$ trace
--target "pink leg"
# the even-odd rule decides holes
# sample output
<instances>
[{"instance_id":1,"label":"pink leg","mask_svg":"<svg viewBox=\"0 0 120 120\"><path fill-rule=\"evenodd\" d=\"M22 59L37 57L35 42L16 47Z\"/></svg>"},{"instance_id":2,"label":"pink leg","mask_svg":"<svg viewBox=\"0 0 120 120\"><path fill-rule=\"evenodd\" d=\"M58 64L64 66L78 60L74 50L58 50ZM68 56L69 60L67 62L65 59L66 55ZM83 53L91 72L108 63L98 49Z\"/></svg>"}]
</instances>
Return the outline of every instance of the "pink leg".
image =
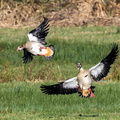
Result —
<instances>
[{"instance_id":1,"label":"pink leg","mask_svg":"<svg viewBox=\"0 0 120 120\"><path fill-rule=\"evenodd\" d=\"M94 92L93 94L91 87L90 89L90 97L95 97Z\"/></svg>"}]
</instances>

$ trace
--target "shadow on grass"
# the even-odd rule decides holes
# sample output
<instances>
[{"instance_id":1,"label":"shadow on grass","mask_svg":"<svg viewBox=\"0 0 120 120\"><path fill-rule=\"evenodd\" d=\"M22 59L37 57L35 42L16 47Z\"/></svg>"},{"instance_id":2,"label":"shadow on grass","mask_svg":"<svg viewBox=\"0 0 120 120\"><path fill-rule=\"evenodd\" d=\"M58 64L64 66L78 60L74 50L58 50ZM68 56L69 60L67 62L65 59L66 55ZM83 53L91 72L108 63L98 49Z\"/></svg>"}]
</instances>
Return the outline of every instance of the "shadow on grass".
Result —
<instances>
[{"instance_id":1,"label":"shadow on grass","mask_svg":"<svg viewBox=\"0 0 120 120\"><path fill-rule=\"evenodd\" d=\"M92 117L90 118L95 117L99 117L99 115L84 115L80 114L76 116L72 115L74 116L70 116L73 117ZM70 117L69 115L65 114L67 115L59 115L55 117ZM54 116L49 116L49 118L54 118Z\"/></svg>"},{"instance_id":2,"label":"shadow on grass","mask_svg":"<svg viewBox=\"0 0 120 120\"><path fill-rule=\"evenodd\" d=\"M100 115L85 115L79 114L80 117L98 117Z\"/></svg>"}]
</instances>

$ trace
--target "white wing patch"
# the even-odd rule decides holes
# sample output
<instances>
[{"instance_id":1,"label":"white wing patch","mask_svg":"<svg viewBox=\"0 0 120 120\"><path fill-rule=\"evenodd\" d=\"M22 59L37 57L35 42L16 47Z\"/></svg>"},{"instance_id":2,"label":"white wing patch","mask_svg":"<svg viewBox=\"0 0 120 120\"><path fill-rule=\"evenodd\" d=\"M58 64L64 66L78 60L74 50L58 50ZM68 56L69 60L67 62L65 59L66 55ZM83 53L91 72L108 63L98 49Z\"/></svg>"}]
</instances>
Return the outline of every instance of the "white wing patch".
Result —
<instances>
[{"instance_id":1,"label":"white wing patch","mask_svg":"<svg viewBox=\"0 0 120 120\"><path fill-rule=\"evenodd\" d=\"M89 69L92 76L94 76L96 79L98 75L101 74L104 68L104 64L100 62L101 63L99 63L96 65Z\"/></svg>"},{"instance_id":2,"label":"white wing patch","mask_svg":"<svg viewBox=\"0 0 120 120\"><path fill-rule=\"evenodd\" d=\"M64 82L63 84L63 88L76 88L78 85L77 77L76 77L69 79Z\"/></svg>"},{"instance_id":3,"label":"white wing patch","mask_svg":"<svg viewBox=\"0 0 120 120\"><path fill-rule=\"evenodd\" d=\"M32 35L31 33L28 33L28 37L30 41L33 41L38 42L38 38L37 37Z\"/></svg>"}]
</instances>

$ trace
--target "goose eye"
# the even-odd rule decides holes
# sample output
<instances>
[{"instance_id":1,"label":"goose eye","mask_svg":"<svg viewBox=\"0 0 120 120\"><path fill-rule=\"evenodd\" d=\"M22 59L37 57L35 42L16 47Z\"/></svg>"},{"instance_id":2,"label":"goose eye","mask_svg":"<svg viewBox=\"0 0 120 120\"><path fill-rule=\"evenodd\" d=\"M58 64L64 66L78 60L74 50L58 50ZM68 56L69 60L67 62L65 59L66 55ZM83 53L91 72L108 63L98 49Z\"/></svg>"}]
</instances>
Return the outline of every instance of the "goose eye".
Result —
<instances>
[{"instance_id":1,"label":"goose eye","mask_svg":"<svg viewBox=\"0 0 120 120\"><path fill-rule=\"evenodd\" d=\"M88 75L85 75L86 78Z\"/></svg>"}]
</instances>

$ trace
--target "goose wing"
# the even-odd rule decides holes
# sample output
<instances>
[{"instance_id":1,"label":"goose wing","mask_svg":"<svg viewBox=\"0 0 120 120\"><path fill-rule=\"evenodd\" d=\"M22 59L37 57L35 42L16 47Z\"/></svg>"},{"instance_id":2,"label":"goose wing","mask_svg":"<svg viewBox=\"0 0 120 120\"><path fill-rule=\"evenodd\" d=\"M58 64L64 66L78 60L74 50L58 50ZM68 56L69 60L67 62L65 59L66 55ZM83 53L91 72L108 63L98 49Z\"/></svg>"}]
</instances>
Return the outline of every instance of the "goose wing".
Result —
<instances>
[{"instance_id":1,"label":"goose wing","mask_svg":"<svg viewBox=\"0 0 120 120\"><path fill-rule=\"evenodd\" d=\"M110 53L100 62L96 65L89 69L90 73L94 80L99 81L100 80L107 75L111 67L110 65L113 64L118 54L118 45L116 44L114 44Z\"/></svg>"},{"instance_id":2,"label":"goose wing","mask_svg":"<svg viewBox=\"0 0 120 120\"><path fill-rule=\"evenodd\" d=\"M24 64L31 62L33 59L33 54L32 54L25 49L23 49L24 51L24 56L22 57L23 63L26 63Z\"/></svg>"},{"instance_id":3,"label":"goose wing","mask_svg":"<svg viewBox=\"0 0 120 120\"><path fill-rule=\"evenodd\" d=\"M77 91L78 84L77 77L76 77L69 79L63 82L57 83L59 84L50 85L46 86L48 85L41 85L40 87L42 92L46 94L57 94L55 95L62 94L70 94L78 92Z\"/></svg>"},{"instance_id":4,"label":"goose wing","mask_svg":"<svg viewBox=\"0 0 120 120\"><path fill-rule=\"evenodd\" d=\"M45 41L45 37L47 36L49 30L49 26L48 22L49 22L47 18L44 17L44 20L39 26L28 33L28 37L30 41L34 41L39 42L44 45L48 43Z\"/></svg>"}]
</instances>

